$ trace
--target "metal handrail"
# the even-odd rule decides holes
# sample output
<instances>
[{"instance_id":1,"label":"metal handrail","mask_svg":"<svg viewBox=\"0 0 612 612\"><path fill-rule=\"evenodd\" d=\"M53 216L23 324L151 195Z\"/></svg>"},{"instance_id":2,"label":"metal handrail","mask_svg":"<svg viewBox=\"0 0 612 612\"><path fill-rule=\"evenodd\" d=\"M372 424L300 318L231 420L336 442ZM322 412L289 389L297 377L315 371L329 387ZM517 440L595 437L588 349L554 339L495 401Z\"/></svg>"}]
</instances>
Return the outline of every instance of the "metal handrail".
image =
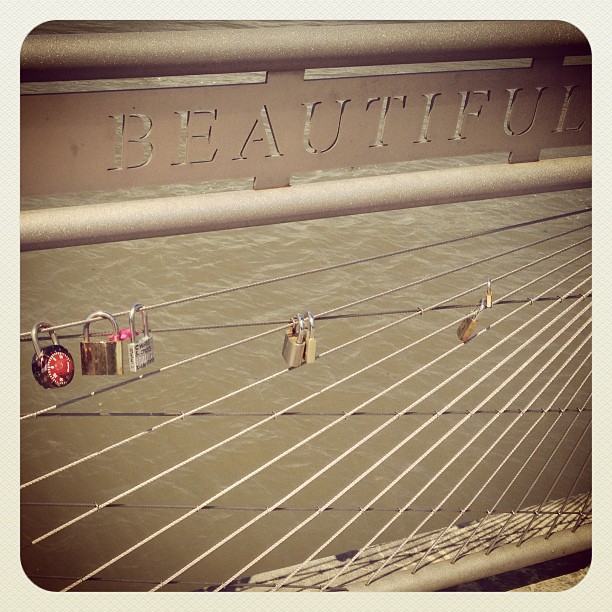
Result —
<instances>
[{"instance_id":1,"label":"metal handrail","mask_svg":"<svg viewBox=\"0 0 612 612\"><path fill-rule=\"evenodd\" d=\"M457 562L442 561L426 566L416 573L405 571L394 572L369 585L363 582L346 585L346 590L353 591L382 592L405 591L434 591L481 579L499 573L503 573L555 559L587 550L591 548L592 536L592 525L586 525L579 528L575 533L567 529L556 533L549 538L539 537L532 538L519 547L514 543L505 545L495 550L489 555L483 552L468 554Z\"/></svg>"},{"instance_id":2,"label":"metal handrail","mask_svg":"<svg viewBox=\"0 0 612 612\"><path fill-rule=\"evenodd\" d=\"M415 207L590 187L591 181L591 156L582 156L516 164L499 164L358 178L297 185L290 187L258 191L231 191L199 195L170 197L27 211L21 212L21 247L23 251L202 232Z\"/></svg>"},{"instance_id":3,"label":"metal handrail","mask_svg":"<svg viewBox=\"0 0 612 612\"><path fill-rule=\"evenodd\" d=\"M29 35L24 41L21 52L21 81L26 82L145 77L259 71L281 71L319 68L455 61L501 59L590 54L590 46L584 35L574 25L559 21L516 21L417 22L258 29L231 29L148 32Z\"/></svg>"}]
</instances>

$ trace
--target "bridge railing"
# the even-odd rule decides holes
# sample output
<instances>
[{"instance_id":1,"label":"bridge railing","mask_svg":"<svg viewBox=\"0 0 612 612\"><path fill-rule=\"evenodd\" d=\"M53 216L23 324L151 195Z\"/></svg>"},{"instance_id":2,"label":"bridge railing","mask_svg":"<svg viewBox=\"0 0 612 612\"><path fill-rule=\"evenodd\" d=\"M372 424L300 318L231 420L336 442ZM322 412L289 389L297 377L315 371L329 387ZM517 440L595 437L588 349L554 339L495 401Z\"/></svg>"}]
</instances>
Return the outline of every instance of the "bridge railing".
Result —
<instances>
[{"instance_id":1,"label":"bridge railing","mask_svg":"<svg viewBox=\"0 0 612 612\"><path fill-rule=\"evenodd\" d=\"M22 156L21 187L24 197L45 193L111 191L155 185L186 184L250 177L259 193L209 194L72 207L68 210L23 211L21 225L23 250L171 235L583 187L590 182L590 157L539 160L541 151L590 144L590 66L564 60L589 53L588 43L574 27L561 22L503 22L340 26L213 31L203 36L189 32L29 36L22 50L22 80L101 79L234 72L265 71L262 82L211 86L129 89L119 80L98 91L22 95ZM296 174L342 168L385 165L400 161L479 154L506 151L511 162L528 162L457 168L424 173L375 176L321 186L312 183L289 186ZM396 73L336 78L318 73L303 78L306 69L374 65L393 66ZM531 58L513 67L441 65L433 73L421 65L416 73L405 63L505 60Z\"/></svg>"},{"instance_id":2,"label":"bridge railing","mask_svg":"<svg viewBox=\"0 0 612 612\"><path fill-rule=\"evenodd\" d=\"M576 28L563 22L408 23L210 31L28 36L22 48L21 185L23 199L63 194L77 204L21 211L21 250L30 251L113 242L588 188L591 183L591 156L583 154L591 141L591 92L588 42ZM591 295L584 248L577 256L494 299L496 304L521 304L480 331L496 339L483 353L396 410L376 415L376 425L341 453L331 443L323 453L340 453L271 507L224 508L240 526L155 584L153 590L167 587L259 520L271 528L262 550L207 588L239 590L432 590L568 554L590 547L590 343L588 311ZM357 457L380 429L413 416L422 424L341 485L344 490L367 486L367 502L355 509L339 508L340 495L312 508L287 508L287 500L347 456ZM150 534L95 568L79 568L79 576L51 580L62 589L86 588L89 580L197 512L219 510L213 502L235 488L249 498L240 479L162 527L153 521ZM263 572L258 562L311 522L345 513L347 521L332 520L316 550L292 566ZM541 220L575 219L561 233L524 245L540 249L532 262L500 275L495 282L587 243L591 225L576 225L589 208ZM144 482L73 517L41 528L25 547L25 568L35 568L36 547L94 515L112 512L119 499L148 483ZM363 369L410 349L413 371L378 395L391 391L465 345L455 344L430 361L417 347L458 322L452 321ZM347 412L324 416L336 419L293 445L290 441L270 466L335 426L346 427L376 396ZM26 480L25 490L132 440L128 438L82 458ZM337 538L366 516L370 522L351 550L327 556ZM452 306L465 294L485 291L482 283L439 302L421 305L404 319ZM264 423L294 412L301 403L355 377L347 375L277 413L259 415ZM126 192L157 186L187 188L188 195L126 197ZM385 468L383 483L367 477L392 456L419 447L421 455ZM440 169L414 170L404 162L455 158L462 161ZM449 400L430 411L419 404L450 382ZM207 191L210 182L247 180L249 189ZM436 502L426 508L419 494L448 477ZM422 463L430 467L415 480L423 488L405 491L403 478ZM22 415L24 429L37 416L49 415L76 399ZM505 380L481 392L491 374L511 364ZM269 518L293 511L296 522L283 530ZM515 321L515 328L500 339L493 329L502 322ZM526 299L511 301L535 282L547 283ZM420 436L420 430L428 424L438 428L434 443ZM92 193L107 192L104 203L84 203ZM391 493L401 500L396 508L380 505ZM269 467L253 462L246 480ZM490 259L440 272L439 278ZM491 163L487 155L502 153L504 163ZM167 421L200 415L201 407ZM495 395L507 386L512 397L506 401ZM559 238L558 250L538 246ZM524 308L545 304L532 318ZM185 461L216 452L216 445ZM329 177L340 168L351 178ZM500 357L484 359L504 344ZM399 537L395 520L407 521ZM462 400L475 390L473 403ZM535 331L527 326L542 317ZM524 486L514 489L519 473Z\"/></svg>"}]
</instances>

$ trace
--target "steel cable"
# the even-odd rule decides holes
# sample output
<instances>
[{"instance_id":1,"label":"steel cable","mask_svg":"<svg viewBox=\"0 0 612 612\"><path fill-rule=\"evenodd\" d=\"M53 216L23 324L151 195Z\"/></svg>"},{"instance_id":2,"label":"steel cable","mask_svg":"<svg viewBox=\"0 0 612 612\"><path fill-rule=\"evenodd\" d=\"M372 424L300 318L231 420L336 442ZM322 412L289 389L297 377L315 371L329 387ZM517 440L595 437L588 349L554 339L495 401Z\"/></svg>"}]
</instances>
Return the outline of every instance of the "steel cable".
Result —
<instances>
[{"instance_id":1,"label":"steel cable","mask_svg":"<svg viewBox=\"0 0 612 612\"><path fill-rule=\"evenodd\" d=\"M172 580L194 564L200 561L206 556L230 539L267 514L266 512L253 519L229 536L225 538L209 549L175 574L171 576L168 580ZM374 435L387 426L396 418L394 417L369 434L359 442L341 455L336 459L325 467L323 471L325 471L338 462L345 456L364 443ZM442 386L446 384L460 373L463 369L468 367L485 356L489 351L503 343L524 327L533 322L533 319L520 327L479 357L474 360L469 364L450 377L445 380L440 386ZM385 393L401 384L420 370L417 370L403 379L359 406L355 410L372 401ZM322 473L320 472L307 480L299 487L277 503L278 504L284 503L288 497L293 495L304 487L315 478L319 476ZM534 338L538 336L553 323L550 323L532 337ZM420 403L433 392L430 392L419 399L416 403ZM441 357L446 356L455 350L452 349L433 361L438 361ZM154 590L157 590L166 584L166 581L162 581ZM412 434L415 435L423 427L420 427ZM565 312L575 306L576 303L570 306ZM580 287L584 282L576 286ZM548 309L552 307L552 305L548 307ZM517 311L523 307L521 306ZM557 319L557 316L553 321ZM408 410L409 408L404 409Z\"/></svg>"},{"instance_id":2,"label":"steel cable","mask_svg":"<svg viewBox=\"0 0 612 612\"><path fill-rule=\"evenodd\" d=\"M525 493L516 507L521 507L533 489L533 488L545 470L551 462L553 457L563 441L565 436L560 440L559 440L553 451L549 456L547 460L540 469L536 477L532 482L526 493ZM512 514L510 514L507 520L502 525L498 533L491 543L485 554L490 554L494 548L495 545L510 522L512 518ZM580 439L584 436L585 430Z\"/></svg>"},{"instance_id":3,"label":"steel cable","mask_svg":"<svg viewBox=\"0 0 612 612\"><path fill-rule=\"evenodd\" d=\"M108 500L93 510L82 514L68 522L33 540L31 545L33 545L82 519L94 512L99 508L114 502L128 494L133 492L202 456L212 451L226 443L235 439L243 435L276 417L276 414L262 420L255 424L239 432L208 448L180 463L156 475L134 487ZM282 410L279 414L286 412L305 402L338 385L400 353L444 330L455 325L459 321L455 321L440 329L383 358L337 381ZM20 486L23 488L62 471L118 446L165 425L176 421L179 417L166 421L153 428L151 428L95 453L64 466L26 483ZM236 394L239 390L212 401L204 406L209 406L235 394ZM511 315L507 315L491 326L498 324ZM456 345L449 353L459 349L461 345ZM358 338L342 345L343 347L361 338ZM528 305L523 305L513 312L517 312ZM543 311L539 316L555 305L553 304ZM379 330L372 331L364 336L371 335ZM583 270L581 269L571 275L570 278ZM537 280L536 278L525 285L525 287ZM203 406L201 406L191 411L200 410ZM336 347L336 349L330 349L329 353L341 347ZM562 282L561 281L552 287L553 288ZM271 376L275 376L283 372L281 372ZM394 324L384 326L389 327ZM252 387L257 383L252 383ZM210 501L204 505L208 505Z\"/></svg>"},{"instance_id":4,"label":"steel cable","mask_svg":"<svg viewBox=\"0 0 612 612\"><path fill-rule=\"evenodd\" d=\"M22 489L63 471L75 466L120 446L167 425L189 416L193 413L235 395L240 392L263 382L271 379L285 372L285 369L266 378L257 381L199 407L163 422L155 426L106 447L54 470L22 484L20 487ZM389 358L413 346L409 345L372 364L330 385L322 390L283 410L279 413L275 413L269 417L223 441L220 445L234 439L243 433L250 431L256 427L285 412L316 395L324 392L376 365ZM410 318L410 316L404 318L352 340L321 354L321 357L334 351L347 346L359 340L363 339ZM453 325L455 325L457 321L451 323L416 342L421 342ZM523 289L540 279L534 279L520 288L509 293L505 297L512 295L515 291ZM546 273L539 278L543 278L551 274L554 270ZM583 268L569 277L573 276L584 269L589 266L584 266ZM454 299L455 296L440 303ZM217 445L206 450L213 450ZM202 454L198 454L194 458L198 458ZM182 466L186 462L182 462L178 467ZM164 476L167 472L162 473Z\"/></svg>"},{"instance_id":5,"label":"steel cable","mask_svg":"<svg viewBox=\"0 0 612 612\"><path fill-rule=\"evenodd\" d=\"M96 508L100 510L111 509L124 509L183 510L196 508L198 504L163 504L141 503L115 503L100 507L96 502L63 502L41 501L22 501L19 506L26 507L74 508ZM200 506L200 511L223 511L260 512L268 509L268 506L215 505L211 504L206 506ZM363 509L367 512L395 513L399 511L399 507L371 507L367 508L346 506L331 506L323 510L329 512L353 513ZM311 512L321 509L317 506L277 506L272 512ZM435 511L430 507L409 507L402 511L406 513L431 513ZM462 508L436 508L435 513L463 514L466 510ZM470 512L485 513L487 508L470 508ZM516 510L516 514L533 514L534 510ZM539 514L557 514L557 511L550 511L542 510ZM568 510L567 514L581 514L581 511ZM552 411L546 411L545 415L556 413ZM575 412L590 412L587 410L576 410ZM561 414L565 414L573 411L567 410Z\"/></svg>"},{"instance_id":6,"label":"steel cable","mask_svg":"<svg viewBox=\"0 0 612 612\"><path fill-rule=\"evenodd\" d=\"M182 413L167 421L162 422L154 427L138 433L114 444L74 461L46 474L22 484L20 488L24 488L55 474L70 468L83 462L136 439L150 432L189 416L194 413L202 409L229 398L241 392L268 381L288 371L284 369L250 384L196 408L186 413ZM369 337L416 316L416 314L412 314L384 326L350 341L344 343L320 354L319 358L323 357L335 351L346 347L356 342ZM500 299L504 299L559 270L572 262L567 262L510 292ZM462 296L480 287L480 284L477 287L467 290L431 306L423 310L423 312ZM20 417L23 419L44 413L60 405L57 404L46 409ZM130 379L121 383L123 384L136 379ZM438 331L443 331L455 322ZM280 413L276 413L271 417L275 418ZM90 396L88 395L77 399L83 399ZM521 266L517 269L518 271L526 266ZM283 410L280 414L284 413L287 410ZM585 266L580 270L584 269L589 266ZM581 257L580 256L571 261L573 261ZM265 423L268 419L261 422ZM531 299L529 303L534 302ZM493 303L497 303L497 299Z\"/></svg>"},{"instance_id":7,"label":"steel cable","mask_svg":"<svg viewBox=\"0 0 612 612\"><path fill-rule=\"evenodd\" d=\"M139 375L91 392L91 393L66 400L40 410L20 416L20 421L35 417L57 408L73 404L92 397L169 370L201 358L213 355L224 350L235 347L285 329L286 326L282 326L199 354ZM486 283L482 283L425 309L420 308L411 314L389 325L394 325L405 321L417 314L421 315L425 312L436 309L450 301L464 296L486 285ZM500 280L577 246L590 239L586 239L531 262L493 279L496 282ZM592 251L588 251L555 268L545 275L538 277L540 279L547 275L551 274L587 255ZM348 346L350 342L319 355L323 356L335 350ZM285 369L271 376L274 377L288 371ZM506 293L506 297L514 295L517 291ZM327 311L316 316L323 316L332 311ZM363 339L369 337L369 333L358 338ZM270 378L263 378L260 383L267 382ZM382 326L380 332L386 329L390 326ZM530 303L534 300L530 298ZM496 305L499 300L495 300Z\"/></svg>"},{"instance_id":8,"label":"steel cable","mask_svg":"<svg viewBox=\"0 0 612 612\"><path fill-rule=\"evenodd\" d=\"M377 531L375 535L352 556L329 581L322 590L326 590L331 584L337 580L339 576L347 570L349 566L353 564L374 541L378 537L400 516L398 512L381 528ZM491 424L497 419L499 415L495 415L484 427L480 429L478 433L443 466L411 499L410 504L421 495L438 477L442 473L457 459L468 446L472 444L479 435ZM465 417L456 425L431 448L427 452L425 456L431 453L453 431L470 417ZM404 545L425 522L424 520L400 546L396 552ZM497 389L484 400L487 401L499 391ZM468 474L482 461L482 458L473 465ZM396 484L400 478L395 478L392 484ZM521 418L522 415L517 415L515 421ZM403 472L401 476L402 479L406 472ZM373 578L367 581L369 585ZM383 493L389 489L386 487ZM387 565L387 559L383 564ZM509 428L504 431L505 434Z\"/></svg>"},{"instance_id":9,"label":"steel cable","mask_svg":"<svg viewBox=\"0 0 612 612\"><path fill-rule=\"evenodd\" d=\"M529 435L550 410L561 394L562 389L524 433L495 469L467 503L465 507L469 508L511 457L517 448L526 440ZM412 538L416 532L422 528L426 521L422 521L397 547L383 562L378 569L368 580L366 584L370 584ZM424 553L412 571L413 574L419 569L438 542L460 519L464 512L463 511L449 523ZM495 446L491 446L478 461L459 482L455 484L449 492L436 508L440 507L484 459ZM546 433L539 438L536 448L540 446L566 411L560 411ZM565 367L590 339L590 334L574 351L559 369L558 373ZM523 386L519 394L525 390L563 350L561 349L556 352L554 357L548 361L546 366L542 368L532 378L527 385ZM509 425L499 437L497 443L527 411L523 411L514 418ZM551 383L553 379L550 376L546 383L533 398L532 403L538 398ZM569 380L572 380L582 365L591 357L589 353ZM578 411L567 429L569 430L582 412ZM516 394L502 410L506 413L506 407L511 404L518 395ZM569 341L564 344L564 349L569 345ZM574 339L577 334L573 335L570 341Z\"/></svg>"},{"instance_id":10,"label":"steel cable","mask_svg":"<svg viewBox=\"0 0 612 612\"><path fill-rule=\"evenodd\" d=\"M447 432L441 437L423 454L416 460L378 494L364 506L366 508L374 503L387 492L413 468L432 452L436 448L452 433L471 417L471 413L461 419ZM564 326L563 329L554 336L553 340L549 341L520 368L515 371L512 376L505 380L503 384L487 396L487 398L479 403L479 408L487 402L505 386L540 353L549 345L579 317L587 310L588 307L581 312L569 323ZM280 588L284 582L287 582L306 563L312 559L361 515L361 510L321 545L288 576L276 588ZM387 523L358 551L354 554L334 577L329 582L325 588L328 588L330 584L358 558L368 546L388 528L396 519L400 514L399 512ZM383 457L384 460L397 450L406 444L418 433L427 426L435 421L435 415L425 422ZM463 392L447 405L452 405L492 374L496 368L494 368L481 377ZM410 502L405 505L410 505L437 477L455 459L453 458L450 462L427 483L417 494L413 496ZM516 349L497 366L500 368L503 362L507 361L517 353L524 348L525 344ZM499 413L485 425L485 430L499 415ZM340 494L344 494L348 489L347 486ZM527 344L534 340L535 336L529 340ZM413 402L406 410L411 408ZM445 384L443 382L438 388ZM415 402L420 403L421 399ZM578 331L574 336L578 335Z\"/></svg>"},{"instance_id":11,"label":"steel cable","mask_svg":"<svg viewBox=\"0 0 612 612\"><path fill-rule=\"evenodd\" d=\"M196 509L189 512L183 515L171 523L170 523L141 541L134 545L129 548L101 566L91 572L72 585L70 585L64 590L69 590L86 580L90 577L96 574L115 562L120 559L127 555L134 550L135 550L158 535L166 531L172 527L176 524L187 518L193 514L198 511L197 507ZM201 506L209 505L213 501L232 488L242 483L247 478L245 477L239 481L235 482L232 486L227 488L214 496L200 505ZM502 344L504 342L510 337L543 314L556 304L552 304L545 309L528 322L522 325L519 329L507 336L498 344ZM62 529L86 515L81 515L81 517L77 517L77 519L69 522L47 534L36 540L39 541L44 538L42 537L47 537L53 533L57 532L61 527ZM260 467L257 471L250 473L253 475L258 472L267 467L267 463L266 465ZM566 293L570 294L571 293L581 286L585 281L580 284L569 292ZM450 353L461 347L458 345L446 353ZM517 312L527 306L525 305L516 309L515 312ZM485 356L481 355L481 356L476 358L472 363L479 360ZM117 500L116 499L108 500L108 503L111 503ZM572 308L577 302L576 302L568 308ZM503 320L511 315L508 315L502 319ZM483 333L487 330L483 330L479 333ZM350 376L355 376L358 372ZM138 486L144 486L144 483ZM484 353L488 353L491 349ZM579 271L573 274L576 275ZM488 327L491 328L494 324ZM464 367L468 368L470 364L469 365ZM306 400L301 400L300 403L304 401ZM559 284L564 281L560 281ZM283 453L283 457L284 455L287 453ZM209 449L206 451L207 453Z\"/></svg>"},{"instance_id":12,"label":"steel cable","mask_svg":"<svg viewBox=\"0 0 612 612\"><path fill-rule=\"evenodd\" d=\"M502 461L478 489L467 503L466 508L473 511L472 506L476 500L502 468L516 450L524 441L541 420L547 415L555 412L552 407L569 384L575 378L582 367L592 357L590 352L571 375L550 403L547 409L543 410L535 421L505 456ZM446 526L444 530L424 553L411 573L415 573L424 562L427 557L436 546L439 540L460 520L467 510L464 509ZM566 404L565 408L558 411L557 415L545 433L541 436L529 457L533 456L553 429L562 416L569 412L568 407L573 397ZM368 581L367 584L371 583L382 570L402 548L403 543L383 564ZM571 428L582 412L588 412L583 405L576 413L567 430ZM585 344L586 339L564 363L560 370L570 361ZM590 377L590 371L579 387L583 386ZM528 465L529 461L525 461L523 465ZM514 475L512 481L517 480ZM528 411L523 409L522 414ZM542 394L543 388L538 395Z\"/></svg>"},{"instance_id":13,"label":"steel cable","mask_svg":"<svg viewBox=\"0 0 612 612\"><path fill-rule=\"evenodd\" d=\"M265 418L233 435L160 473L97 506L95 510L87 512L33 540L31 544L33 545L86 517L100 508L112 503L125 496L209 453L266 423L287 411L327 391L410 348L457 324L458 320L408 345L349 375L298 401L286 408ZM24 488L101 454L130 441L153 430L151 428L95 453L89 455L21 485ZM204 406L208 406L244 390L244 387L232 393L212 401ZM159 428L177 420L175 418L160 424L155 428ZM334 424L345 419L349 415L343 414L342 418L338 419ZM271 376L273 377L285 372L284 370ZM457 350L461 346L457 345L451 351ZM206 502L206 506L217 497ZM189 417L189 412L184 415ZM203 408L199 406L196 410Z\"/></svg>"},{"instance_id":14,"label":"steel cable","mask_svg":"<svg viewBox=\"0 0 612 612\"><path fill-rule=\"evenodd\" d=\"M580 510L575 524L572 528L573 534L577 530L586 516L586 510L589 503L591 499L591 491L590 491L586 498L583 505Z\"/></svg>"},{"instance_id":15,"label":"steel cable","mask_svg":"<svg viewBox=\"0 0 612 612\"><path fill-rule=\"evenodd\" d=\"M580 470L576 476L572 485L565 499L561 508L555 517L551 526L544 538L548 539L551 535L558 522L560 516L564 514L566 506L578 482L582 476L590 459L591 459L592 451L591 448L585 458ZM531 520L534 520L540 513L543 504L541 504ZM525 534L523 534L518 545L520 545L524 540ZM552 487L547 494L547 497L551 495ZM574 450L578 447L575 445Z\"/></svg>"},{"instance_id":16,"label":"steel cable","mask_svg":"<svg viewBox=\"0 0 612 612\"><path fill-rule=\"evenodd\" d=\"M289 280L308 275L337 269L399 255L406 254L429 248L451 244L462 241L541 223L568 217L592 211L591 207L583 209L546 217L539 219L484 231L455 238L432 243L350 261L339 264L334 264L305 271L283 275L278 277L256 281L241 285L159 303L145 306L144 310L150 310L179 304L229 293L285 280ZM87 320L84 319L49 327L48 331L55 331L66 328L85 324ZM129 309L114 314L115 318L129 314ZM22 332L19 337L25 339L31 338L31 332ZM590 227L588 224L569 232Z\"/></svg>"},{"instance_id":17,"label":"steel cable","mask_svg":"<svg viewBox=\"0 0 612 612\"><path fill-rule=\"evenodd\" d=\"M454 563L460 558L461 554L474 537L482 528L484 524L488 519L497 509L503 498L520 476L525 468L528 464L539 448L538 444L531 452L525 461L517 471L517 472L498 496L492 507L488 510L486 515L476 524L471 532L457 552L451 562ZM578 387L568 402L572 402L588 379L587 376ZM591 399L591 394L584 402L583 407Z\"/></svg>"},{"instance_id":18,"label":"steel cable","mask_svg":"<svg viewBox=\"0 0 612 612\"><path fill-rule=\"evenodd\" d=\"M194 326L187 326L164 328L149 328L149 332L154 334L176 332L184 332L205 331L246 327L281 325L287 326L293 322L289 319L283 320L278 320L255 321L242 323L236 322L221 324L213 324ZM415 307L414 308L385 310L328 315L315 315L316 322L361 318L377 317L406 314L421 314L423 308ZM495 302L497 306L519 304L527 302L543 302L556 300L559 296L542 296L536 299L530 298L499 300ZM428 309L431 312L473 308L474 303L456 303L443 305ZM73 339L82 338L82 334L67 334L62 336L63 339ZM590 250L567 262L571 263L581 258L591 254ZM104 337L109 335L103 332L90 333L90 337ZM569 295L564 299L576 299L583 294ZM30 338L22 338L20 342L29 342ZM495 277L491 282L499 280Z\"/></svg>"},{"instance_id":19,"label":"steel cable","mask_svg":"<svg viewBox=\"0 0 612 612\"><path fill-rule=\"evenodd\" d=\"M346 416L350 418L359 417L381 417L398 415L398 411L364 411L347 416L344 412L335 412L293 411L280 414L273 411L269 412L258 411L244 412L199 411L190 414L190 416L236 418L237 417L260 417L265 416L280 417L328 417ZM59 412L43 414L39 418L68 418L72 417L79 418L89 417L96 418L106 417L147 418L156 418L178 416L183 416L182 412L136 412L111 411L107 412ZM429 416L439 411L434 410L424 411L416 411L400 415L404 417ZM457 410L443 413L439 416L452 416L468 414L469 410ZM472 414L494 414L496 410L478 410ZM507 410L505 413L522 412L521 407L513 410ZM578 411L577 408L570 408L564 411ZM549 412L555 412L560 410L552 410Z\"/></svg>"},{"instance_id":20,"label":"steel cable","mask_svg":"<svg viewBox=\"0 0 612 612\"><path fill-rule=\"evenodd\" d=\"M554 487L557 483L574 454L578 448L580 443L588 430L591 422L591 419L577 441L575 441L572 451L558 471L554 483L550 487L544 498L547 499ZM557 443L554 450L550 454L547 460L541 468L537 476L529 488L530 493L534 485L537 482L544 471L552 461L553 457L559 449L565 436ZM487 550L486 554L490 554L499 540L502 534L512 519L512 513L508 519L501 527L498 533ZM519 508L528 496L526 493L518 505ZM531 526L531 520L527 527L527 528ZM520 538L518 545L523 541Z\"/></svg>"}]
</instances>

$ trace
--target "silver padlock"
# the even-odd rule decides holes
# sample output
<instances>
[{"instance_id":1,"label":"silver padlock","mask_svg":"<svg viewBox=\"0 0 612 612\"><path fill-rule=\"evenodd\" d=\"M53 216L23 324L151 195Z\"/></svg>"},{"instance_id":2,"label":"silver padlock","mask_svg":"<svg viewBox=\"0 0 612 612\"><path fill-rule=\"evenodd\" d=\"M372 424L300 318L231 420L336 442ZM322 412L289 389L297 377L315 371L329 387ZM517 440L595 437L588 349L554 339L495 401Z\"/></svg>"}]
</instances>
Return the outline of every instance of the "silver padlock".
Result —
<instances>
[{"instance_id":1,"label":"silver padlock","mask_svg":"<svg viewBox=\"0 0 612 612\"><path fill-rule=\"evenodd\" d=\"M486 299L482 298L479 306L472 312L473 313L461 322L457 330L457 336L464 344L469 340L472 333L476 327L478 322L477 319L478 315L486 308Z\"/></svg>"},{"instance_id":2,"label":"silver padlock","mask_svg":"<svg viewBox=\"0 0 612 612\"><path fill-rule=\"evenodd\" d=\"M80 343L82 375L118 375L123 374L123 362L122 343L118 341L103 340L99 341L90 341L89 330L91 320L100 317L107 319L112 323L115 337L119 335L119 328L116 320L111 314L101 311L96 311L87 318L83 328L83 339Z\"/></svg>"},{"instance_id":3,"label":"silver padlock","mask_svg":"<svg viewBox=\"0 0 612 612\"><path fill-rule=\"evenodd\" d=\"M132 341L128 345L129 368L131 372L136 372L144 368L154 362L153 341L149 333L148 322L148 316L142 304L135 304L130 311L129 316L130 332ZM138 311L141 311L143 330L143 334L141 338L137 340L137 332L135 322L135 316Z\"/></svg>"},{"instance_id":4,"label":"silver padlock","mask_svg":"<svg viewBox=\"0 0 612 612\"><path fill-rule=\"evenodd\" d=\"M307 333L306 341L305 358L307 364L315 363L316 357L316 349L315 328L314 317L311 312L307 312L307 316L309 320L309 327Z\"/></svg>"},{"instance_id":5,"label":"silver padlock","mask_svg":"<svg viewBox=\"0 0 612 612\"><path fill-rule=\"evenodd\" d=\"M303 316L299 312L296 319L294 319L285 336L282 352L284 358L290 368L294 368L303 364L306 344L306 330Z\"/></svg>"}]
</instances>

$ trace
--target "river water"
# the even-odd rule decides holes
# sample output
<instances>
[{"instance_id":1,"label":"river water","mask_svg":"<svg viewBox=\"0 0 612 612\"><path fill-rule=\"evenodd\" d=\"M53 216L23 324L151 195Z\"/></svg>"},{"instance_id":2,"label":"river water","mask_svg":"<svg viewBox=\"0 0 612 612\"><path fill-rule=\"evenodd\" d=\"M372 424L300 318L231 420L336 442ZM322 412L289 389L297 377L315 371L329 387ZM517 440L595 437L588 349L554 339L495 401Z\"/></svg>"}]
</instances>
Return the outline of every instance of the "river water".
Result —
<instances>
[{"instance_id":1,"label":"river water","mask_svg":"<svg viewBox=\"0 0 612 612\"><path fill-rule=\"evenodd\" d=\"M358 548L429 480L434 480L410 505L415 508L433 507L489 448L493 449L443 507L462 508L549 404L570 407L548 435L555 414L544 417L472 505L471 519L496 502L529 453L541 442L528 466L501 499L498 509L512 510L540 472L581 406L585 407L523 505L538 502L551 485L551 500L568 494L586 459L587 465L572 493L590 490L590 430L557 480L558 474L590 419L589 341L562 367L589 330L589 326L531 383L531 378L591 316L588 310L522 371L521 366L591 300L564 300L482 360L440 388L361 446L364 437L553 303L535 302L398 386L394 384L457 345L456 325L368 369L363 368L468 314L483 295L483 289L453 301L465 307L416 316L333 352L325 352L406 316L394 314L317 321L318 362L288 371L281 355L283 330L183 363L179 362L278 327L276 323L247 328L240 323L286 321L298 311L319 314L407 284L412 286L337 312L367 313L427 307L565 247L568 251L493 283L495 300L590 249L590 234L590 212L231 292L225 290L283 276L429 244L591 207L588 189L182 236L21 253L21 332L41 319L55 325L82 320L97 309L122 313L138 302L148 306L180 301L149 310L156 362L141 380L138 375L83 377L78 370L80 325L57 332L78 363L76 377L66 389L44 390L31 378L32 343L21 343L21 415L45 411L21 422L21 483L44 477L22 489L22 562L27 575L43 589L59 590L117 557L121 557L75 590L147 590L228 538L165 589L196 590L225 580L349 484L483 375L491 374L451 408L462 414L484 401L482 408L375 503L380 512L367 512L320 552L321 557ZM331 504L339 510L323 513L243 573L247 575L300 562L409 465L438 442L463 415L441 416ZM522 299L589 291L589 254L511 296ZM346 170L305 177L304 181L505 161L503 154ZM279 22L128 22L123 29L282 26ZM353 445L356 450L280 504L292 510L270 512L234 537L230 534L275 504ZM408 511L376 540L383 542L405 537L423 517ZM47 24L40 31L117 31L116 22L66 23ZM363 416L349 416L252 477L244 477L361 404ZM83 195L23 199L22 209L83 204ZM502 415L472 444L467 444L499 408L530 408L502 438L502 431L517 414ZM418 281L544 238L552 240L432 280ZM121 199L195 192L193 185L122 193ZM520 304L494 306L480 315L480 330L514 311ZM138 543L210 498L213 502L142 545ZM214 445L311 395L292 409L209 451ZM439 513L423 529L436 529L456 515ZM560 312L572 309L533 342L534 334ZM96 507L106 506L47 537L48 533ZM462 447L466 449L438 479L433 476ZM234 181L214 189L244 189L248 182ZM97 455L50 476L46 475L98 451ZM219 295L186 301L181 298L220 291ZM103 201L108 195L86 194L88 202ZM525 348L494 370L503 359L523 344ZM151 431L180 413L194 413ZM91 331L106 331L101 323Z\"/></svg>"}]
</instances>

